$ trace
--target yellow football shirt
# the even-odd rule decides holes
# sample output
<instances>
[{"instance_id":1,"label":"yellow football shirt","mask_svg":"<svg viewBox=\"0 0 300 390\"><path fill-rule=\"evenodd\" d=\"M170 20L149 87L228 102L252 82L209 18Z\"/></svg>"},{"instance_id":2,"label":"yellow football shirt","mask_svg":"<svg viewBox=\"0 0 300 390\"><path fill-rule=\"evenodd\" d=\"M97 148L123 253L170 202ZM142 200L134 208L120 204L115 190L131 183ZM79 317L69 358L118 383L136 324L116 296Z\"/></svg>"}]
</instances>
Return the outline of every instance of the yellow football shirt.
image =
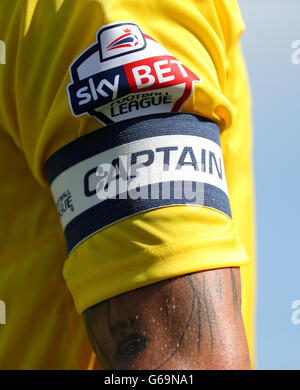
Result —
<instances>
[{"instance_id":1,"label":"yellow football shirt","mask_svg":"<svg viewBox=\"0 0 300 390\"><path fill-rule=\"evenodd\" d=\"M255 280L253 200L251 153L252 145L249 87L239 41L244 26L236 1L156 0L135 1L131 0L29 0L19 1L3 0L0 4L0 39L6 43L6 65L0 65L0 175L2 183L0 213L1 244L0 248L0 298L7 303L7 323L0 326L0 369L68 369L96 367L81 317L77 314L97 303L120 293L178 275L213 268L241 266L242 284L242 309L251 355L253 359L254 284ZM45 167L54 155L72 142L109 128L110 121L118 115L120 123L134 117L165 112L183 112L196 114L217 124L221 132L221 143L232 216L210 207L183 206L161 207L131 215L85 237L69 252L56 208L60 199L52 199ZM155 109L140 105L143 91L165 95L165 106L159 103ZM125 96L136 96L136 105L117 105L119 97L113 93L121 79ZM112 79L98 77L99 55L102 72L115 72ZM152 50L147 54L149 62L143 63L146 46ZM100 97L104 99L101 106L90 105ZM189 79L189 90L185 82L184 77ZM146 114L137 114L137 107ZM84 73L89 71L88 83ZM73 84L79 88L72 93ZM77 72L72 74L73 63ZM122 66L122 74L116 72Z\"/></svg>"}]
</instances>

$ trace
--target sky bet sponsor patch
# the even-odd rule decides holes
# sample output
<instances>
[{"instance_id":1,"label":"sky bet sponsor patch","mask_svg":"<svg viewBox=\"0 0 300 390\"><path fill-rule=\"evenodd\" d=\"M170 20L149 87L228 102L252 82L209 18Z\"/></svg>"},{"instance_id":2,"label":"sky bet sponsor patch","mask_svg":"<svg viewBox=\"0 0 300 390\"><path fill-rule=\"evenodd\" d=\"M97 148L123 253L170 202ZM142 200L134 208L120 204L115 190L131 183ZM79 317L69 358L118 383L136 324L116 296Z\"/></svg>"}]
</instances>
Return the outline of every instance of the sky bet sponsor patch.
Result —
<instances>
[{"instance_id":1,"label":"sky bet sponsor patch","mask_svg":"<svg viewBox=\"0 0 300 390\"><path fill-rule=\"evenodd\" d=\"M139 213L158 208L179 205L204 206L218 210L231 217L223 160L219 139L219 128L215 123L191 114L175 113L166 113L138 118L107 126L82 137L59 150L47 162L46 169L52 192L66 237L70 253L81 242L93 234L123 219Z\"/></svg>"},{"instance_id":2,"label":"sky bet sponsor patch","mask_svg":"<svg viewBox=\"0 0 300 390\"><path fill-rule=\"evenodd\" d=\"M137 24L129 22L120 22L104 26L97 32L97 42L91 46L78 57L71 66L70 71L72 83L68 85L68 91L70 106L74 115L79 116L87 114L96 118L104 125L142 116L160 113L179 112L183 104L191 95L195 82L200 82L199 78L174 57L156 41L148 35L143 33Z\"/></svg>"}]
</instances>

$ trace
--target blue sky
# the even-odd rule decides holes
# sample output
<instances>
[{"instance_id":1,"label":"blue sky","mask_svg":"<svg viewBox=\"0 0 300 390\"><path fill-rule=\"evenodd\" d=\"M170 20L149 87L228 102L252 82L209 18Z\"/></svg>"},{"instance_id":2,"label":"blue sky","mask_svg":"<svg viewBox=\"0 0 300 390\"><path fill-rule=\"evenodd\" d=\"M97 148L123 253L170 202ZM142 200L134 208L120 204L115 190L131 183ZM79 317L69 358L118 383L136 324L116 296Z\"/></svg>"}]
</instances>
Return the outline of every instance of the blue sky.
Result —
<instances>
[{"instance_id":1,"label":"blue sky","mask_svg":"<svg viewBox=\"0 0 300 390\"><path fill-rule=\"evenodd\" d=\"M257 301L257 369L300 369L300 325L292 322L292 303L300 298L300 230L299 226L300 220L300 173L299 153L300 143L300 125L298 117L300 113L300 64L294 64L292 60L293 51L291 43L300 39L300 0L240 0L239 4L247 27L242 40L244 53L249 71L253 101L255 175L256 189L257 248L258 254Z\"/></svg>"}]
</instances>

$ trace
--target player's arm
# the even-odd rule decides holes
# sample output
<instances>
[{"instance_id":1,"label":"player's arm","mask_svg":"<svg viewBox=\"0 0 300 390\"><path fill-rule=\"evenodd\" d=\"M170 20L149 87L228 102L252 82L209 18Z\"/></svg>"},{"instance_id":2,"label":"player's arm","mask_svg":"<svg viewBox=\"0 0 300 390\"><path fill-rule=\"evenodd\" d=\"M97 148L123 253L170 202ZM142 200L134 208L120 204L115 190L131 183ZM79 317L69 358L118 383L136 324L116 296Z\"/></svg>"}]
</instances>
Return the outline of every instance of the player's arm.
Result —
<instances>
[{"instance_id":1,"label":"player's arm","mask_svg":"<svg viewBox=\"0 0 300 390\"><path fill-rule=\"evenodd\" d=\"M167 280L122 294L103 302L88 309L83 314L90 339L99 360L103 367L107 369L250 369L250 363L247 342L241 312L241 289L239 268L223 268L190 274Z\"/></svg>"}]
</instances>

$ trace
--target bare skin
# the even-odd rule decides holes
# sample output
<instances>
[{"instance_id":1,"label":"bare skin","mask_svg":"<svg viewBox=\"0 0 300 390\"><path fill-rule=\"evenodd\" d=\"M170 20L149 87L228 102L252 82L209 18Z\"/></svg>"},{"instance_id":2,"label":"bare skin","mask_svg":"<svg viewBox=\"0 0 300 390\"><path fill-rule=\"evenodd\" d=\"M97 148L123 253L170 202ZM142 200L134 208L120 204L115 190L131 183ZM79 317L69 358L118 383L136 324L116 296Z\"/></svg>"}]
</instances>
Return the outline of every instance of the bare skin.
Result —
<instances>
[{"instance_id":1,"label":"bare skin","mask_svg":"<svg viewBox=\"0 0 300 390\"><path fill-rule=\"evenodd\" d=\"M239 268L227 268L199 272L164 281L123 294L89 308L84 314L84 318L90 339L100 363L104 369L162 369L251 369L248 348L241 312L241 289Z\"/></svg>"}]
</instances>

